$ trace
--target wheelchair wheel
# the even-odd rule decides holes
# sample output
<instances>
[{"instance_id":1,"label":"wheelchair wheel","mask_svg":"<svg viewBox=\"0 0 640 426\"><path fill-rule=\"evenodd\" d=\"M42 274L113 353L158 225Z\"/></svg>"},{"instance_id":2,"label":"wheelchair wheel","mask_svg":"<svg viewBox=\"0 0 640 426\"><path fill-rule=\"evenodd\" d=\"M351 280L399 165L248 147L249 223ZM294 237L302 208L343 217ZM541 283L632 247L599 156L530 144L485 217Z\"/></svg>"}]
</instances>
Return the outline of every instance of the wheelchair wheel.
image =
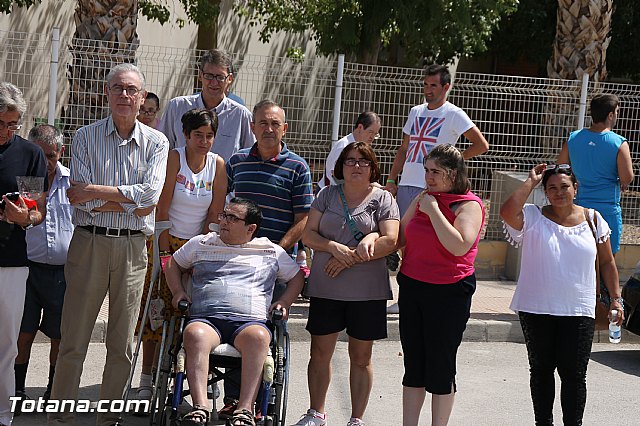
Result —
<instances>
[{"instance_id":1,"label":"wheelchair wheel","mask_svg":"<svg viewBox=\"0 0 640 426\"><path fill-rule=\"evenodd\" d=\"M150 426L167 426L169 417L170 407L168 403L169 385L173 364L173 344L176 320L173 316L169 322L167 329L163 331L163 337L158 364L158 372L156 382L153 391L151 405Z\"/></svg>"},{"instance_id":2,"label":"wheelchair wheel","mask_svg":"<svg viewBox=\"0 0 640 426\"><path fill-rule=\"evenodd\" d=\"M276 393L274 410L272 418L268 419L271 423L265 422L265 425L285 426L288 391L289 365L290 342L288 332L284 324L284 330L280 329L278 331L275 362L276 364L276 371L274 383Z\"/></svg>"}]
</instances>

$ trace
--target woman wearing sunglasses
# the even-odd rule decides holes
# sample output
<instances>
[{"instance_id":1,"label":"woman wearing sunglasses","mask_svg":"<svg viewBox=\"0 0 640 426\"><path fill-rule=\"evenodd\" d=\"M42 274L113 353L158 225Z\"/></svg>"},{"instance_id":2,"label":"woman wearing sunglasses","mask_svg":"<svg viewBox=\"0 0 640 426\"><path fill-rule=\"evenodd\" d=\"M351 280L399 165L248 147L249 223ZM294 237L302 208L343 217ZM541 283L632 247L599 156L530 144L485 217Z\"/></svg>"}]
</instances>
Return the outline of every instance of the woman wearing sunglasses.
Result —
<instances>
[{"instance_id":1,"label":"woman wearing sunglasses","mask_svg":"<svg viewBox=\"0 0 640 426\"><path fill-rule=\"evenodd\" d=\"M511 306L514 311L518 312L527 348L530 368L530 386L536 425L553 425L554 372L557 368L561 381L561 405L564 425L581 425L586 401L586 373L594 333L596 296L596 253L601 275L612 298L610 309L620 312L618 325L624 318L617 271L609 239L611 230L599 212L573 204L579 186L570 166L539 164L530 171L527 179L501 207L500 214L505 223L508 238L515 246L522 245L521 269ZM541 208L524 202L541 181L549 204Z\"/></svg>"},{"instance_id":2,"label":"woman wearing sunglasses","mask_svg":"<svg viewBox=\"0 0 640 426\"><path fill-rule=\"evenodd\" d=\"M218 216L223 211L227 185L227 177L223 159L218 155L210 152L218 126L218 121L215 113L205 109L194 109L184 114L182 118L183 132L186 139L186 146L169 151L165 183L157 207L156 220L160 221L171 220L171 228L159 236L159 250L173 254L193 236L209 233L209 224L219 222ZM148 320L143 326L143 358L140 382L137 394L137 399L150 399L152 394L152 367L156 345L161 339L162 327L152 329ZM160 288L156 287L151 299L162 299L164 308L164 318L168 320L173 312L171 305L172 295L167 285L163 274L161 274ZM151 261L153 257L149 254L149 265L141 305L139 322L142 320L152 268Z\"/></svg>"},{"instance_id":3,"label":"woman wearing sunglasses","mask_svg":"<svg viewBox=\"0 0 640 426\"><path fill-rule=\"evenodd\" d=\"M315 251L307 292L310 302L307 329L311 335L311 357L308 367L308 383L310 395L310 408L295 425L300 426L318 426L327 424L325 412L325 401L331 377L331 360L339 334L345 328L349 338L350 378L352 412L347 424L353 426L365 424L362 420L372 386L373 374L371 360L373 341L387 337L386 304L392 296L385 256L395 250L399 227L399 213L397 205L391 194L373 184L380 179L380 171L373 149L365 142L355 142L345 146L334 167L334 176L345 183L324 187L313 202L303 237L303 243Z\"/></svg>"}]
</instances>

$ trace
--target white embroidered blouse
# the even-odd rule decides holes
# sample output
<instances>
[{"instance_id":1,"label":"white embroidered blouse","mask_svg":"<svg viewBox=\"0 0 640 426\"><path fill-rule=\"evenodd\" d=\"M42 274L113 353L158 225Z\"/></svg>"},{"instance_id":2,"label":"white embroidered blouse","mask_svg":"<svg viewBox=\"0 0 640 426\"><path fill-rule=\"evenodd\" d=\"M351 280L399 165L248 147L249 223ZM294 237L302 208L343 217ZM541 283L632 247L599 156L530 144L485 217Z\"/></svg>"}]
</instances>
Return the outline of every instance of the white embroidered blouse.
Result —
<instances>
[{"instance_id":1,"label":"white embroidered blouse","mask_svg":"<svg viewBox=\"0 0 640 426\"><path fill-rule=\"evenodd\" d=\"M568 227L557 224L544 216L539 208L532 204L524 204L524 228L519 231L504 223L504 228L508 241L516 247L522 246L521 266L516 289L510 307L513 311L562 316L582 316L595 317L595 284L596 280L595 263L597 249L592 232L586 220L576 226ZM609 237L611 232L608 224L597 211L589 209L589 215L593 224L595 212L596 235L599 242L605 242Z\"/></svg>"}]
</instances>

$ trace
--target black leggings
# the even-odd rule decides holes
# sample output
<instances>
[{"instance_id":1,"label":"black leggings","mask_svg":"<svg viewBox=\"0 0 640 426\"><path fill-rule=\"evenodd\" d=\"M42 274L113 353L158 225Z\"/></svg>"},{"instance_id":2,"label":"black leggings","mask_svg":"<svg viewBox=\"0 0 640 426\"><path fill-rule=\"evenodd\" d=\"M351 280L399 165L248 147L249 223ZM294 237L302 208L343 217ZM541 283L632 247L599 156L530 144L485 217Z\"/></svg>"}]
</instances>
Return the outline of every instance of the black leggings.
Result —
<instances>
[{"instance_id":1,"label":"black leggings","mask_svg":"<svg viewBox=\"0 0 640 426\"><path fill-rule=\"evenodd\" d=\"M587 366L590 356L595 323L593 318L577 316L568 317L520 312L519 315L527 349L530 368L530 385L536 425L553 425L553 407L555 395L554 372L557 368L561 381L561 403L564 425L581 426L587 396L586 381Z\"/></svg>"}]
</instances>

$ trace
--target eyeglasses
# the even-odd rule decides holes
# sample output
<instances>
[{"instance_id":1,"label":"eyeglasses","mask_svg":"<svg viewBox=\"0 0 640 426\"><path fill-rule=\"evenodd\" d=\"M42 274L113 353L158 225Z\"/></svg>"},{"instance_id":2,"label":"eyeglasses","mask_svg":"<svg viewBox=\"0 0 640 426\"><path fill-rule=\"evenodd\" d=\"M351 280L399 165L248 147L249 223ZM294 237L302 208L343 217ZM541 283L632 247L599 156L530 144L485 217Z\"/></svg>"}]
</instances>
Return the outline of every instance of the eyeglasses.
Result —
<instances>
[{"instance_id":1,"label":"eyeglasses","mask_svg":"<svg viewBox=\"0 0 640 426\"><path fill-rule=\"evenodd\" d=\"M139 112L140 114L149 115L153 115L157 113L159 111L156 109L145 110L144 108L140 108Z\"/></svg>"},{"instance_id":2,"label":"eyeglasses","mask_svg":"<svg viewBox=\"0 0 640 426\"><path fill-rule=\"evenodd\" d=\"M558 169L559 170L566 170L571 171L571 166L568 164L550 164L546 166L544 171L554 170Z\"/></svg>"},{"instance_id":3,"label":"eyeglasses","mask_svg":"<svg viewBox=\"0 0 640 426\"><path fill-rule=\"evenodd\" d=\"M16 124L8 124L1 121L0 122L0 130L4 130L7 129L10 131L16 131L21 129L22 125Z\"/></svg>"},{"instance_id":4,"label":"eyeglasses","mask_svg":"<svg viewBox=\"0 0 640 426\"><path fill-rule=\"evenodd\" d=\"M207 73L202 73L203 80L204 79L209 81L214 80L215 80L221 83L225 81L230 76L228 75L222 75Z\"/></svg>"},{"instance_id":5,"label":"eyeglasses","mask_svg":"<svg viewBox=\"0 0 640 426\"><path fill-rule=\"evenodd\" d=\"M380 138L381 137L379 133L377 133L374 135L372 130L368 130L366 131L368 135L373 136L373 139L376 140Z\"/></svg>"},{"instance_id":6,"label":"eyeglasses","mask_svg":"<svg viewBox=\"0 0 640 426\"><path fill-rule=\"evenodd\" d=\"M373 161L362 158L360 159L348 158L343 161L343 165L350 166L355 166L356 164L361 167L369 167Z\"/></svg>"},{"instance_id":7,"label":"eyeglasses","mask_svg":"<svg viewBox=\"0 0 640 426\"><path fill-rule=\"evenodd\" d=\"M124 93L129 96L135 96L141 92L143 90L133 86L126 87L118 86L113 86L109 88L110 92L118 96Z\"/></svg>"},{"instance_id":8,"label":"eyeglasses","mask_svg":"<svg viewBox=\"0 0 640 426\"><path fill-rule=\"evenodd\" d=\"M218 214L218 220L220 221L225 220L229 222L230 223L235 223L239 221L242 221L246 223L246 218L241 218L233 214L224 212Z\"/></svg>"}]
</instances>

